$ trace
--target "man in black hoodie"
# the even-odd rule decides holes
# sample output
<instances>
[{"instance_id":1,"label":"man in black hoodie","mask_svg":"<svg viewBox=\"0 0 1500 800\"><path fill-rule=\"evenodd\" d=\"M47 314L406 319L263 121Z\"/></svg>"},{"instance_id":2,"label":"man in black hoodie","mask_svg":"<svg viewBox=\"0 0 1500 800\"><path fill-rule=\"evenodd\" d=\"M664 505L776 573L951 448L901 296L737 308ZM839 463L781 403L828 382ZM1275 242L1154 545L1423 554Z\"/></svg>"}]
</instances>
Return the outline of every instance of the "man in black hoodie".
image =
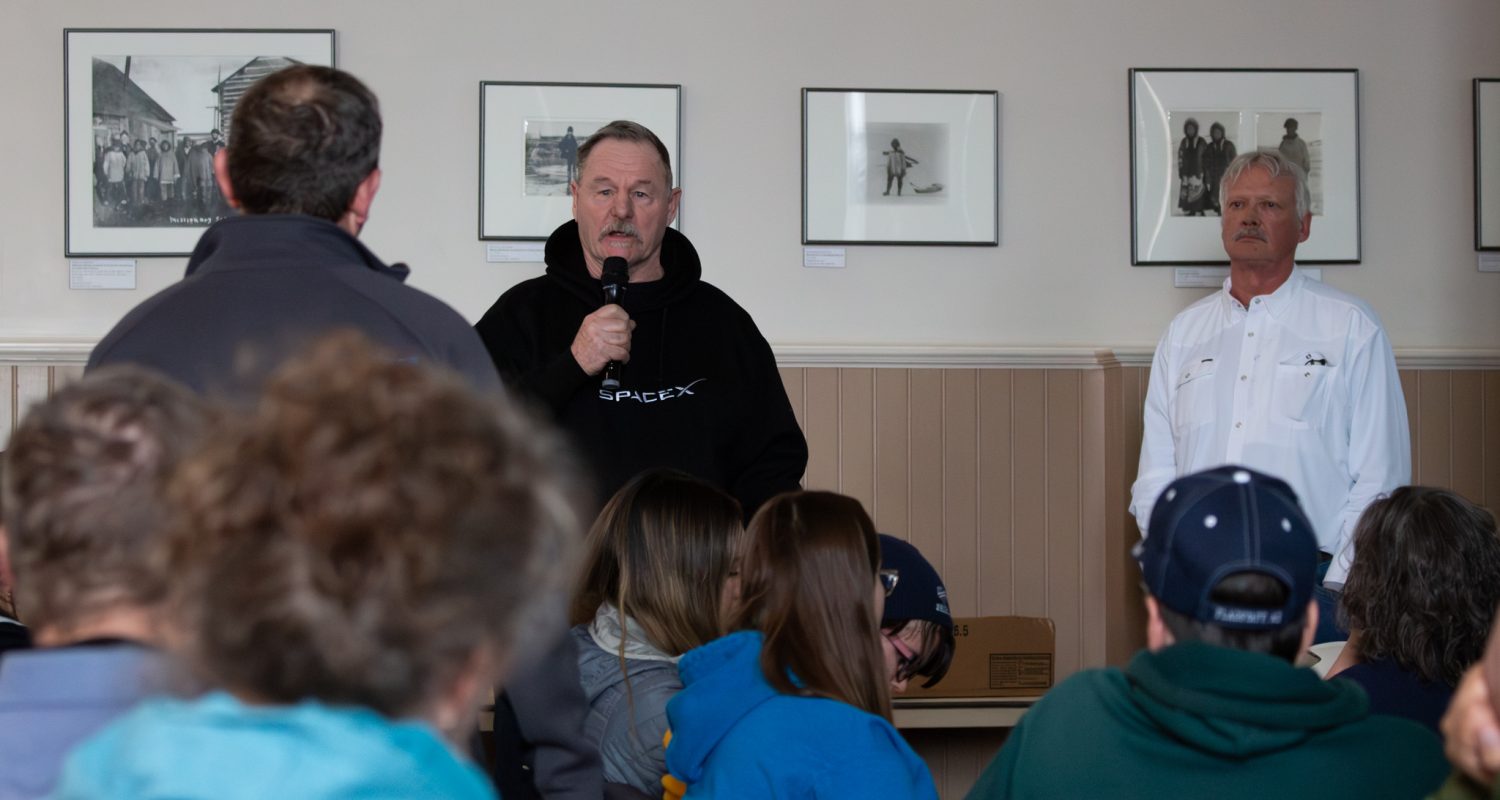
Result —
<instances>
[{"instance_id":1,"label":"man in black hoodie","mask_svg":"<svg viewBox=\"0 0 1500 800\"><path fill-rule=\"evenodd\" d=\"M578 148L578 179L571 184L574 220L559 227L546 242L546 275L517 284L498 299L476 327L501 374L546 405L592 460L604 497L641 471L658 465L678 468L719 485L738 499L747 518L769 496L798 487L807 462L806 442L796 422L769 347L747 313L721 291L702 280L698 253L683 235L668 227L677 211L681 190L673 187L668 150L652 132L635 122L615 121L600 129ZM601 280L605 259L618 256L627 261L630 281L619 303L604 304ZM610 360L624 364L618 389L604 389L600 376Z\"/></svg>"}]
</instances>

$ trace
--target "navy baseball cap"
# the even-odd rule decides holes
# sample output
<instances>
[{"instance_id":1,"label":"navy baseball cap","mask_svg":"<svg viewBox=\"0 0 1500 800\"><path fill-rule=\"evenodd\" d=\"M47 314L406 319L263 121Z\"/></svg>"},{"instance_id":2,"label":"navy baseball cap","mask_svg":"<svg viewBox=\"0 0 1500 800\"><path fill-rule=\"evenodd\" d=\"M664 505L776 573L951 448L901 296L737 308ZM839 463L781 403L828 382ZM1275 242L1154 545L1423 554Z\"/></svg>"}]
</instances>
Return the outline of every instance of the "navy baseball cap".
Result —
<instances>
[{"instance_id":1,"label":"navy baseball cap","mask_svg":"<svg viewBox=\"0 0 1500 800\"><path fill-rule=\"evenodd\" d=\"M890 535L880 534L881 569L892 569L898 572L897 584L886 597L881 626L886 627L901 621L913 619L928 620L945 627L953 625L946 590L937 572L913 545Z\"/></svg>"},{"instance_id":2,"label":"navy baseball cap","mask_svg":"<svg viewBox=\"0 0 1500 800\"><path fill-rule=\"evenodd\" d=\"M1300 507L1295 493L1284 481L1240 466L1226 466L1178 478L1163 491L1153 508L1146 537L1136 548L1147 591L1167 608L1200 621L1226 628L1249 630L1275 629L1302 617L1315 589L1319 552L1313 528ZM1288 588L1288 599L1281 608L1245 607L1215 602L1211 596L1214 586L1229 574L1255 571L1275 578Z\"/></svg>"}]
</instances>

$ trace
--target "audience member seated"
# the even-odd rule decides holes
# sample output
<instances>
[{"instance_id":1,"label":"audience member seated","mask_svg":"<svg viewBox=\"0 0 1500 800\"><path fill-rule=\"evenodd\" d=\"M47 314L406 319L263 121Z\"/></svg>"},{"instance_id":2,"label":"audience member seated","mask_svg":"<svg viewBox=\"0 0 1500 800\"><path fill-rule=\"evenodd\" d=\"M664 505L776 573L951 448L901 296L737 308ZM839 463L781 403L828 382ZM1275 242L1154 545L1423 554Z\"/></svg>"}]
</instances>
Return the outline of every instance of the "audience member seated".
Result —
<instances>
[{"instance_id":1,"label":"audience member seated","mask_svg":"<svg viewBox=\"0 0 1500 800\"><path fill-rule=\"evenodd\" d=\"M740 506L733 498L703 481L676 470L652 470L631 479L606 505L589 533L580 587L573 604L573 629L584 692L591 705L584 732L600 747L606 783L625 784L645 793L659 793L665 762L666 703L682 688L676 665L681 655L718 637L718 606L742 529Z\"/></svg>"},{"instance_id":2,"label":"audience member seated","mask_svg":"<svg viewBox=\"0 0 1500 800\"><path fill-rule=\"evenodd\" d=\"M1447 770L1433 734L1409 720L1370 714L1363 692L1349 682L1320 680L1312 670L1293 666L1312 641L1318 613L1314 592L1319 561L1317 541L1293 491L1284 481L1231 465L1183 477L1169 484L1153 506L1147 536L1138 550L1147 598L1147 648L1124 669L1088 669L1065 680L1028 711L970 794L969 798L1233 798L1418 797L1438 786Z\"/></svg>"},{"instance_id":3,"label":"audience member seated","mask_svg":"<svg viewBox=\"0 0 1500 800\"><path fill-rule=\"evenodd\" d=\"M1448 782L1433 796L1434 800L1479 800L1483 798L1500 798L1500 785L1496 782L1500 773L1500 688L1500 643L1500 618L1491 632L1482 661L1469 668L1461 678L1449 707L1441 722L1446 754L1456 770Z\"/></svg>"},{"instance_id":4,"label":"audience member seated","mask_svg":"<svg viewBox=\"0 0 1500 800\"><path fill-rule=\"evenodd\" d=\"M946 590L938 573L913 544L882 533L879 537L882 563L881 578L887 592L881 624L883 654L892 692L905 692L914 675L926 678L923 688L935 685L947 674L954 653L955 641Z\"/></svg>"},{"instance_id":5,"label":"audience member seated","mask_svg":"<svg viewBox=\"0 0 1500 800\"><path fill-rule=\"evenodd\" d=\"M928 770L890 723L888 682L878 641L884 591L879 576L880 549L873 524L855 499L825 492L793 492L770 499L753 517L742 543L738 576L731 577L725 592L725 636L685 655L678 665L685 688L667 705L672 735L667 748L668 789L689 798L937 798Z\"/></svg>"},{"instance_id":6,"label":"audience member seated","mask_svg":"<svg viewBox=\"0 0 1500 800\"><path fill-rule=\"evenodd\" d=\"M1351 638L1328 674L1357 682L1368 693L1372 713L1400 715L1436 730L1462 672L1481 657L1500 597L1500 541L1493 515L1456 494L1440 489L1407 485L1372 503L1361 517L1354 534L1356 554L1341 599L1341 612L1346 618Z\"/></svg>"},{"instance_id":7,"label":"audience member seated","mask_svg":"<svg viewBox=\"0 0 1500 800\"><path fill-rule=\"evenodd\" d=\"M59 792L63 797L254 798L494 798L489 779L456 749L472 727L480 704L524 640L533 656L550 647L534 617L537 599L558 591L570 565L577 520L569 479L560 474L551 438L517 410L473 393L457 374L378 351L356 333L329 338L279 367L253 411L229 423L177 469L166 494L179 513L171 563L178 571L177 600L195 666L221 690L192 701L156 700L143 704L74 752L66 765Z\"/></svg>"},{"instance_id":8,"label":"audience member seated","mask_svg":"<svg viewBox=\"0 0 1500 800\"><path fill-rule=\"evenodd\" d=\"M0 655L9 650L22 649L30 647L30 638L29 631L20 621L14 605L13 592L13 577L7 550L8 544L5 531L3 499L0 500ZM0 485L3 485L4 452L0 450ZM4 493L0 492L0 499Z\"/></svg>"},{"instance_id":9,"label":"audience member seated","mask_svg":"<svg viewBox=\"0 0 1500 800\"><path fill-rule=\"evenodd\" d=\"M44 797L53 787L67 752L145 697L178 688L168 657L159 649L173 635L165 606L172 574L163 567L169 513L161 495L167 475L211 424L207 403L179 385L143 368L122 366L100 370L68 386L28 412L10 439L3 489L9 551L14 563L16 601L31 624L38 649L11 651L0 662L0 798Z\"/></svg>"}]
</instances>

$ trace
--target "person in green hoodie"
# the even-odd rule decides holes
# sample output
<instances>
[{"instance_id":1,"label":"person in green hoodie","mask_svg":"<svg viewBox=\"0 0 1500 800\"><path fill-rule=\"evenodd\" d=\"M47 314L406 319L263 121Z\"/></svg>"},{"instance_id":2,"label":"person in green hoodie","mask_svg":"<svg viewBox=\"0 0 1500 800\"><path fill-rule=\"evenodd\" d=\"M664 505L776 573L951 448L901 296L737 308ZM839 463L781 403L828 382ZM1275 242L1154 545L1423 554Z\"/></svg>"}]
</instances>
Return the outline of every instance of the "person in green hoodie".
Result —
<instances>
[{"instance_id":1,"label":"person in green hoodie","mask_svg":"<svg viewBox=\"0 0 1500 800\"><path fill-rule=\"evenodd\" d=\"M968 796L972 799L1084 797L1135 798L1192 797L1234 798L1421 797L1442 783L1447 771L1440 743L1431 732L1408 720L1370 714L1363 690L1347 681L1322 682L1312 670L1293 665L1316 629L1317 541L1292 489L1283 481L1242 467L1226 466L1179 478L1165 489L1151 514L1148 535L1137 548L1147 595L1147 647L1125 667L1084 671L1059 684L1028 712Z\"/></svg>"}]
</instances>

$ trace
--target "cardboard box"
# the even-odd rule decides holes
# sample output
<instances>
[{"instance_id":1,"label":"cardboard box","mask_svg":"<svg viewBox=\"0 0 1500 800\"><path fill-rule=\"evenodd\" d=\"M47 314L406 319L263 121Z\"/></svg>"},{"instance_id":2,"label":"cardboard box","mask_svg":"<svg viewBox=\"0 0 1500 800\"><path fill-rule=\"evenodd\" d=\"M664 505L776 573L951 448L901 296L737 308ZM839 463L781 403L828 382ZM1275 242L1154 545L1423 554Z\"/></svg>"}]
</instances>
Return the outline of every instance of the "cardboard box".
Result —
<instances>
[{"instance_id":1,"label":"cardboard box","mask_svg":"<svg viewBox=\"0 0 1500 800\"><path fill-rule=\"evenodd\" d=\"M941 681L929 689L920 688L921 678L914 679L905 693L895 696L901 698L959 698L1040 696L1053 686L1055 654L1055 630L1053 622L1047 618L999 616L995 617L955 618L955 652L949 671Z\"/></svg>"}]
</instances>

